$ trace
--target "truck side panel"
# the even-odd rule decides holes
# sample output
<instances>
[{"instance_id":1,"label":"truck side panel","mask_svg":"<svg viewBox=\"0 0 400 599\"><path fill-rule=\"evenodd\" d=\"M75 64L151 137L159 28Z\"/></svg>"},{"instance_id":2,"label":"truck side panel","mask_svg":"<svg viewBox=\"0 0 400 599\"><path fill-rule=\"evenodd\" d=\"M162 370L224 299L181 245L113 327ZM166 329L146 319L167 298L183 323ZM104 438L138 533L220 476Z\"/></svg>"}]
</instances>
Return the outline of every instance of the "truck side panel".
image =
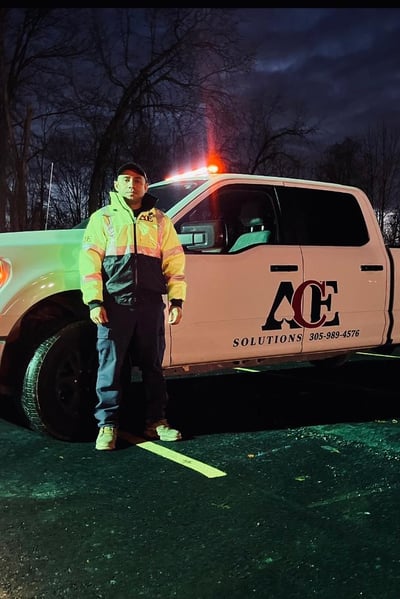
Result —
<instances>
[{"instance_id":1,"label":"truck side panel","mask_svg":"<svg viewBox=\"0 0 400 599\"><path fill-rule=\"evenodd\" d=\"M289 323L293 323L293 311L289 296L283 294L277 303L276 298L283 281L290 281L291 288L296 288L303 280L301 252L298 246L287 247L263 245L249 248L238 254L187 255L188 298L184 308L184 318L178 327L171 327L172 343L171 365L175 365L251 358L259 356L297 356L301 350L303 328L296 324L291 329Z\"/></svg>"}]
</instances>

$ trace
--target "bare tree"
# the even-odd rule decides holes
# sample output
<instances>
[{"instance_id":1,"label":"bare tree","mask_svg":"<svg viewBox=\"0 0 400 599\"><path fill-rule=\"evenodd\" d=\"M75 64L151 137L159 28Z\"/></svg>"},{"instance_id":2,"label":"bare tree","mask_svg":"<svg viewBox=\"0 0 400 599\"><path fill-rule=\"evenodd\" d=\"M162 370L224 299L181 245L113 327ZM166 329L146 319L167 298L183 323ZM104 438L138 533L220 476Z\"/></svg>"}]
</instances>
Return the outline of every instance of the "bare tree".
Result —
<instances>
[{"instance_id":1,"label":"bare tree","mask_svg":"<svg viewBox=\"0 0 400 599\"><path fill-rule=\"evenodd\" d=\"M13 155L15 151L15 143L13 143L13 136L12 117L10 108L9 97L11 82L8 75L7 59L5 53L5 34L7 27L7 16L10 9L6 8L0 8L0 91L1 95L0 102L0 129L2 133L0 137L0 193L2 200L0 203L0 231L6 230L6 208L10 204L11 196L11 192L8 183L11 167L14 162Z\"/></svg>"},{"instance_id":2,"label":"bare tree","mask_svg":"<svg viewBox=\"0 0 400 599\"><path fill-rule=\"evenodd\" d=\"M235 10L218 8L98 9L0 9L0 125L5 134L0 137L0 191L4 200L0 204L0 230L65 226L74 224L107 201L106 191L111 187L116 166L123 160L134 159L144 164L152 180L161 178L177 163L189 167L211 155L222 157L226 170L299 176L306 167L306 152L319 125L305 118L305 110L287 107L279 93L266 94L266 83L255 94L241 84L252 71L252 55L245 53L238 34ZM360 149L352 139L329 148L318 169L327 178L357 184L364 171L364 163L370 152L360 157ZM52 187L49 191L49 173L52 172Z\"/></svg>"},{"instance_id":3,"label":"bare tree","mask_svg":"<svg viewBox=\"0 0 400 599\"><path fill-rule=\"evenodd\" d=\"M208 120L213 118L212 107L214 103L224 104L226 108L230 106L230 95L220 80L248 67L250 60L241 52L235 32L234 13L228 10L204 8L176 9L139 9L135 11L118 9L117 20L119 36L106 36L105 25L96 15L93 32L96 40L96 52L103 75L112 86L107 88L114 102L110 116L98 141L98 148L90 188L89 211L96 209L101 201L106 171L123 157L140 156L146 164L152 164L151 154L155 143L181 118L181 124L191 122L187 115L196 114L197 122L201 124L194 136L187 140L186 147L205 147L204 138ZM144 132L149 136L153 143L145 145L139 143ZM156 127L159 135L153 135Z\"/></svg>"},{"instance_id":4,"label":"bare tree","mask_svg":"<svg viewBox=\"0 0 400 599\"><path fill-rule=\"evenodd\" d=\"M234 11L221 9L177 9L0 9L0 75L1 95L0 124L5 134L0 140L0 190L4 199L0 213L0 228L15 230L42 225L47 191L46 175L53 163L56 179L61 172L51 139L67 139L67 133L79 131L88 154L80 165L91 178L86 212L92 211L104 202L104 190L112 181L113 167L122 159L138 155L156 173L160 172L168 154L207 147L207 121L213 119L213 103L229 106L230 96L223 88L230 74L248 69L250 61L241 51L236 32ZM170 130L178 124L181 134L180 141ZM39 194L29 202L29 191Z\"/></svg>"},{"instance_id":5,"label":"bare tree","mask_svg":"<svg viewBox=\"0 0 400 599\"><path fill-rule=\"evenodd\" d=\"M80 222L87 211L87 202L91 170L86 164L87 157L91 155L90 137L80 130L66 130L62 127L55 127L48 136L43 133L42 144L43 151L38 153L31 159L30 168L30 175L33 200L31 208L32 218L32 228L45 229L49 228L58 229L76 225ZM44 169L43 160L43 154L51 156L52 162L46 160L47 170Z\"/></svg>"},{"instance_id":6,"label":"bare tree","mask_svg":"<svg viewBox=\"0 0 400 599\"><path fill-rule=\"evenodd\" d=\"M222 136L226 147L221 151L230 170L237 172L247 172L253 174L273 174L285 176L297 176L302 168L302 155L304 150L310 142L312 136L317 130L317 123L309 123L301 109L289 107L279 93L272 96L267 94L265 86L252 94L248 91L246 97L242 95L235 98L236 107L228 122L226 115L223 127L221 123L217 123L225 133L229 130L229 136Z\"/></svg>"},{"instance_id":7,"label":"bare tree","mask_svg":"<svg viewBox=\"0 0 400 599\"><path fill-rule=\"evenodd\" d=\"M384 122L381 124L369 129L362 140L363 159L364 167L364 188L369 196L376 211L379 223L382 230L384 230L384 225L385 215L399 205L400 177L400 135L398 130L389 129Z\"/></svg>"},{"instance_id":8,"label":"bare tree","mask_svg":"<svg viewBox=\"0 0 400 599\"><path fill-rule=\"evenodd\" d=\"M327 148L322 155L321 159L316 164L315 169L317 178L321 180L356 186L361 186L363 181L363 169L362 146L360 140L347 137L341 142L335 143Z\"/></svg>"},{"instance_id":9,"label":"bare tree","mask_svg":"<svg viewBox=\"0 0 400 599\"><path fill-rule=\"evenodd\" d=\"M55 115L52 97L62 94L65 84L65 75L69 70L69 59L83 55L85 44L77 37L77 28L71 26L71 18L75 16L66 9L12 8L2 8L0 12L0 124L2 132L0 139L0 191L4 200L0 204L0 231L8 228L15 230L27 228L30 216L28 210L28 164L34 154L35 127L44 114L48 121L51 114ZM63 113L71 109L64 102Z\"/></svg>"}]
</instances>

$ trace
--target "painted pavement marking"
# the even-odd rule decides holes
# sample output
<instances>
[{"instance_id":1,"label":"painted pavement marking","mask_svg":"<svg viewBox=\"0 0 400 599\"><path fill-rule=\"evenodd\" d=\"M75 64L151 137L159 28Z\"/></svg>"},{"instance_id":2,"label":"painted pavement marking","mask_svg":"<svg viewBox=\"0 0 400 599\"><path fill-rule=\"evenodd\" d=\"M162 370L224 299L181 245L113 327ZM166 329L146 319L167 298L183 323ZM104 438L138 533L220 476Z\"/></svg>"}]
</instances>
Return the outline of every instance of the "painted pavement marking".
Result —
<instances>
[{"instance_id":1,"label":"painted pavement marking","mask_svg":"<svg viewBox=\"0 0 400 599\"><path fill-rule=\"evenodd\" d=\"M123 431L119 431L118 436L139 447L191 469L209 478L213 478L225 476L228 474L227 473L207 464L158 444L158 442L146 441L139 437L130 434Z\"/></svg>"}]
</instances>

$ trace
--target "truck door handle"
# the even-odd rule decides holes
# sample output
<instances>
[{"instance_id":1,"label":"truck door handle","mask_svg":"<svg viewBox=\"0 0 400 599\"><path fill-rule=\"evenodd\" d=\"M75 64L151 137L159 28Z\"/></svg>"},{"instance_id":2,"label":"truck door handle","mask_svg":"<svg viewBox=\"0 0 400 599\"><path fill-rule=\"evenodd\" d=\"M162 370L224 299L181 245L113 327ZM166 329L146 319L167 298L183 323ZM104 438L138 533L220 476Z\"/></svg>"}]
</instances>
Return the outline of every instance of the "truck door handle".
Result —
<instances>
[{"instance_id":1,"label":"truck door handle","mask_svg":"<svg viewBox=\"0 0 400 599\"><path fill-rule=\"evenodd\" d=\"M361 265L360 268L362 272L365 271L383 271L383 265Z\"/></svg>"},{"instance_id":2,"label":"truck door handle","mask_svg":"<svg viewBox=\"0 0 400 599\"><path fill-rule=\"evenodd\" d=\"M270 265L270 271L273 272L291 272L298 271L298 265Z\"/></svg>"}]
</instances>

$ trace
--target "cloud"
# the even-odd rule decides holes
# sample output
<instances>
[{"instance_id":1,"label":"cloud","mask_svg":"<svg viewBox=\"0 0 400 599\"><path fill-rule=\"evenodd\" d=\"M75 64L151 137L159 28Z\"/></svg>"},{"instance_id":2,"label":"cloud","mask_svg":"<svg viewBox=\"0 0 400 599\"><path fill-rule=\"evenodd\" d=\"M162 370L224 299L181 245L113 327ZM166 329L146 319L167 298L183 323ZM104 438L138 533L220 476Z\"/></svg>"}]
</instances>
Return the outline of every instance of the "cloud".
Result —
<instances>
[{"instance_id":1,"label":"cloud","mask_svg":"<svg viewBox=\"0 0 400 599\"><path fill-rule=\"evenodd\" d=\"M303 104L310 118L321 120L325 138L331 143L341 140L345 136L358 135L383 122L397 128L400 124L399 102L400 98L400 9L376 8L346 9L314 8L252 9L238 9L240 33L246 41L247 48L256 51L256 70L246 86L267 86L271 92L280 94L293 104Z\"/></svg>"}]
</instances>

